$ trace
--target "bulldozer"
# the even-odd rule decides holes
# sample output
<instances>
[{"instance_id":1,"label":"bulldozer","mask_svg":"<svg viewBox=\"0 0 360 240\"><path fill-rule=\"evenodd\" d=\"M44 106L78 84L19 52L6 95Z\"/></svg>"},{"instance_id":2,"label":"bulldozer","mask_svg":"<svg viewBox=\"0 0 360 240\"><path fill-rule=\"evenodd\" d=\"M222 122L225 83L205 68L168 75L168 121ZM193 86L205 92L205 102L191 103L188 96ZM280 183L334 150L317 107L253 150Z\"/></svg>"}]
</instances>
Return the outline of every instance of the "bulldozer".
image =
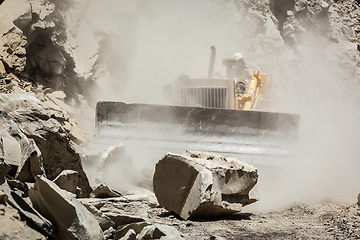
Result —
<instances>
[{"instance_id":1,"label":"bulldozer","mask_svg":"<svg viewBox=\"0 0 360 240\"><path fill-rule=\"evenodd\" d=\"M105 145L113 145L118 142L122 142L126 147L132 147L145 154L147 150L152 151L156 150L162 154L167 152L182 153L186 150L194 150L215 152L230 156L236 155L259 156L285 156L296 155L298 143L298 132L300 116L296 114L273 112L269 94L270 84L267 78L267 74L257 71L251 72L245 65L241 54L231 58L225 58L221 61L226 68L226 76L220 76L213 73L216 54L216 49L212 45L209 67L207 76L200 78L191 78L187 75L180 75L176 81L164 87L164 92L169 100L169 105L162 105L105 101L98 101L96 108L96 123L97 135Z\"/></svg>"}]
</instances>

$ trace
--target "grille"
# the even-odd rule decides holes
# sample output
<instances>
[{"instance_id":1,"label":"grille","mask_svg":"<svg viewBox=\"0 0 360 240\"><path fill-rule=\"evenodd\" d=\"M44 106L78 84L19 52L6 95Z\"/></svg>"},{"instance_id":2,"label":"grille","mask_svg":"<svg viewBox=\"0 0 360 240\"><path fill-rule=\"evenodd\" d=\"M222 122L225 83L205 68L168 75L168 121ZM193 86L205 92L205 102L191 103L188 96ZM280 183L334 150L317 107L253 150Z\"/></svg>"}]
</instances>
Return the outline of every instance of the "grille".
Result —
<instances>
[{"instance_id":1,"label":"grille","mask_svg":"<svg viewBox=\"0 0 360 240\"><path fill-rule=\"evenodd\" d=\"M220 108L228 108L228 88L224 87L222 88L182 88L181 91L181 105L184 106L195 106L200 105L201 107Z\"/></svg>"}]
</instances>

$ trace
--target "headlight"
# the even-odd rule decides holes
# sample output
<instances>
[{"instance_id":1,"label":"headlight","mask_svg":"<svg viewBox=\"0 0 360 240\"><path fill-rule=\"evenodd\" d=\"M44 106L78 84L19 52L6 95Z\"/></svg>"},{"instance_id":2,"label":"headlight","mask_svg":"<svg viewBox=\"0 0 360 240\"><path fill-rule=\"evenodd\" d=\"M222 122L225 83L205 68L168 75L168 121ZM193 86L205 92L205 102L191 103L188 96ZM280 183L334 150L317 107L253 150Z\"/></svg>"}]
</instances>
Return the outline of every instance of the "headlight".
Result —
<instances>
[{"instance_id":1,"label":"headlight","mask_svg":"<svg viewBox=\"0 0 360 240\"><path fill-rule=\"evenodd\" d=\"M237 82L235 86L235 91L236 89L237 93L242 94L246 92L246 84L243 82Z\"/></svg>"}]
</instances>

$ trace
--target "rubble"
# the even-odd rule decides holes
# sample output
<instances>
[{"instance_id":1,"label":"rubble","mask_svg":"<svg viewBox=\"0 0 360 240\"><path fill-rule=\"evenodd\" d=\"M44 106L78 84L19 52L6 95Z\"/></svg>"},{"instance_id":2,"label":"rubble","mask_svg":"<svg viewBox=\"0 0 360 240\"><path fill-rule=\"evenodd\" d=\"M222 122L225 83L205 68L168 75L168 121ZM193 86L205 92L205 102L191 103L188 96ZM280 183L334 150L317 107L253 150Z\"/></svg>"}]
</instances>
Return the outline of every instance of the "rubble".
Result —
<instances>
[{"instance_id":1,"label":"rubble","mask_svg":"<svg viewBox=\"0 0 360 240\"><path fill-rule=\"evenodd\" d=\"M184 219L206 217L214 217L236 213L241 211L242 206L255 202L257 199L249 199L249 191L256 185L258 177L257 169L252 166L233 158L226 158L217 154L208 152L188 151L182 155L167 153L156 165L153 179L154 191L160 205L170 211L177 213L180 217Z\"/></svg>"},{"instance_id":2,"label":"rubble","mask_svg":"<svg viewBox=\"0 0 360 240\"><path fill-rule=\"evenodd\" d=\"M18 163L20 170L24 169L24 174L18 171L17 176L21 177L23 181L31 181L30 177L40 174L41 164L43 164L44 171L48 179L53 180L64 170L75 170L78 174L78 186L81 190L81 197L89 197L91 190L87 177L82 167L81 158L76 149L76 145L71 139L70 135L63 127L59 118L55 119L55 113L50 109L37 98L35 94L29 93L18 93L9 94L0 94L0 106L3 111L1 118L3 121L10 122L6 124L11 126L12 132L19 135L26 143L22 143L23 151L21 158L21 163ZM14 160L19 161L19 155L12 154Z\"/></svg>"},{"instance_id":3,"label":"rubble","mask_svg":"<svg viewBox=\"0 0 360 240\"><path fill-rule=\"evenodd\" d=\"M3 154L3 158L6 163L14 170L10 174L21 181L34 181L34 176L44 174L43 161L41 153L33 139L29 139L20 129L16 123L11 119L5 111L2 111L0 115L0 121L2 126L1 133L2 133L0 137L1 139L0 147Z\"/></svg>"},{"instance_id":4,"label":"rubble","mask_svg":"<svg viewBox=\"0 0 360 240\"><path fill-rule=\"evenodd\" d=\"M91 205L98 209L102 213L109 218L114 222L113 228L116 229L118 226L136 222L141 222L146 221L147 217L148 207L148 200L142 196L134 196L119 197L111 198L101 198L103 199L95 198L84 198L79 200L84 206Z\"/></svg>"},{"instance_id":5,"label":"rubble","mask_svg":"<svg viewBox=\"0 0 360 240\"><path fill-rule=\"evenodd\" d=\"M37 228L44 232L48 235L53 236L56 230L52 223L41 215L33 208L31 204L24 200L21 195L15 191L10 189L9 185L5 182L4 184L0 185L0 190L4 192L6 194L7 198L6 202L10 203L13 207L17 209L21 215L25 216L27 220L34 224Z\"/></svg>"},{"instance_id":6,"label":"rubble","mask_svg":"<svg viewBox=\"0 0 360 240\"><path fill-rule=\"evenodd\" d=\"M16 209L6 204L0 204L0 238L5 239L17 239L46 240L47 238L43 235L37 231L27 225L25 221L20 221L20 215Z\"/></svg>"},{"instance_id":7,"label":"rubble","mask_svg":"<svg viewBox=\"0 0 360 240\"><path fill-rule=\"evenodd\" d=\"M34 207L39 212L53 223L56 225L57 230L55 238L62 239L104 239L102 231L94 216L75 198L73 194L61 189L53 182L43 177L36 177L36 182L33 189L32 187L29 191L29 196Z\"/></svg>"}]
</instances>

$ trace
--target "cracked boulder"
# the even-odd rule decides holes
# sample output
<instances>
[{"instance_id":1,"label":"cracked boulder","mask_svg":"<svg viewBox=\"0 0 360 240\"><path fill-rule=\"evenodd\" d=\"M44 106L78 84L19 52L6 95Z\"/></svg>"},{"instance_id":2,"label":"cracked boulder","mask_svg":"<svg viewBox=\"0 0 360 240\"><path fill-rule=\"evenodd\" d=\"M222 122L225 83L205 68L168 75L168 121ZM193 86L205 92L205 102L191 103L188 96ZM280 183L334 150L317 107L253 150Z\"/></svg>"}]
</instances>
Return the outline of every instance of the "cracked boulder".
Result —
<instances>
[{"instance_id":1,"label":"cracked boulder","mask_svg":"<svg viewBox=\"0 0 360 240\"><path fill-rule=\"evenodd\" d=\"M156 164L155 171L153 178L154 191L160 205L168 210L176 213L183 219L214 217L233 214L241 211L242 207L258 200L249 198L249 193L257 183L258 178L257 169L250 165L234 158L226 158L217 154L208 152L188 151L183 155L168 153Z\"/></svg>"}]
</instances>

